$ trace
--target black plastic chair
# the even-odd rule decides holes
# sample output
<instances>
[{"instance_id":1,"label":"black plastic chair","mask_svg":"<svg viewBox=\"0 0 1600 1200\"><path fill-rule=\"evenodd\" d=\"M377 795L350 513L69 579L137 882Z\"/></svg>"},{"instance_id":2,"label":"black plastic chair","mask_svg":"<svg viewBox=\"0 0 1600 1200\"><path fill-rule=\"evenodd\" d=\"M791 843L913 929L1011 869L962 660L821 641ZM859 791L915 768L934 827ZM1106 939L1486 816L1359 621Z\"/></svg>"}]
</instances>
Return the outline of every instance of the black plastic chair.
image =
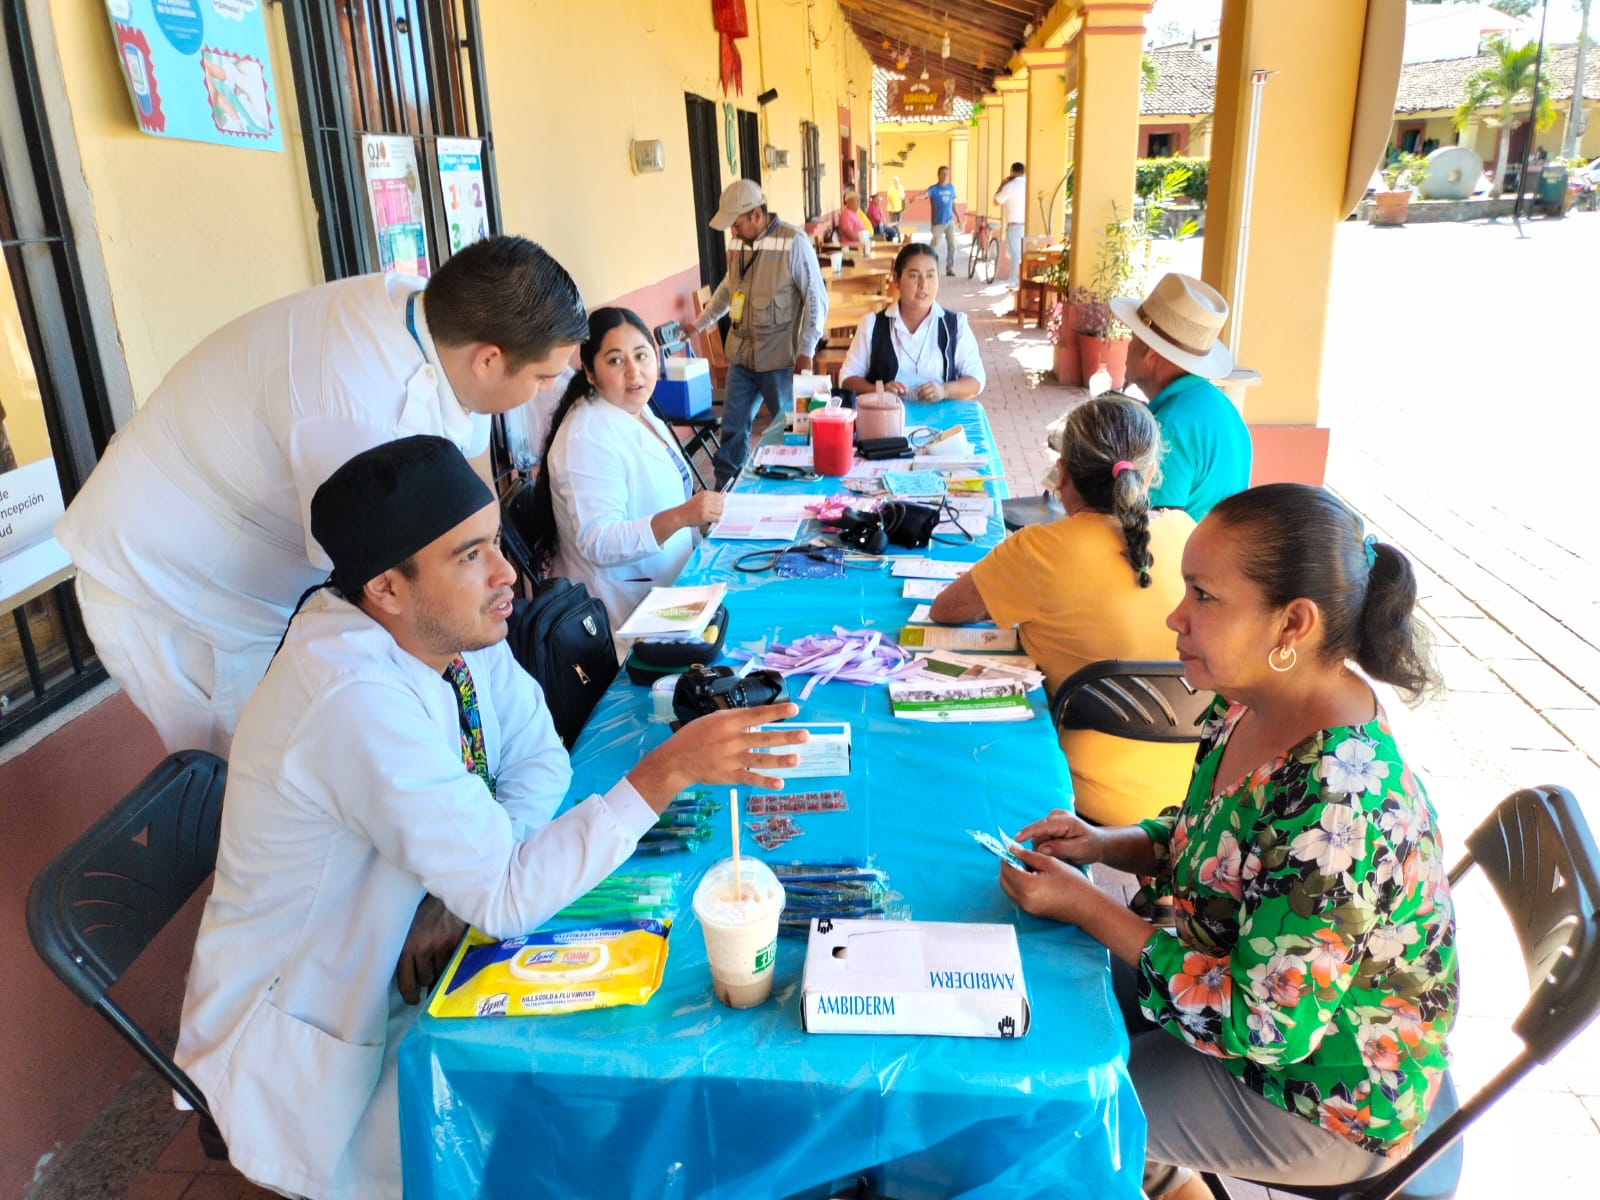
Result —
<instances>
[{"instance_id":1,"label":"black plastic chair","mask_svg":"<svg viewBox=\"0 0 1600 1200\"><path fill-rule=\"evenodd\" d=\"M1065 516L1064 508L1047 492L1037 497L1008 498L1001 501L1002 517L1005 529L1009 532L1014 532L1028 525L1050 523Z\"/></svg>"},{"instance_id":2,"label":"black plastic chair","mask_svg":"<svg viewBox=\"0 0 1600 1200\"><path fill-rule=\"evenodd\" d=\"M1061 683L1050 703L1053 722L1065 730L1090 730L1139 741L1169 743L1199 741L1199 723L1213 699L1213 693L1194 690L1183 677L1182 663L1117 660L1102 660L1083 667Z\"/></svg>"},{"instance_id":3,"label":"black plastic chair","mask_svg":"<svg viewBox=\"0 0 1600 1200\"><path fill-rule=\"evenodd\" d=\"M1453 887L1475 866L1488 877L1517 934L1530 984L1529 1000L1511 1025L1523 1048L1485 1085L1459 1105L1448 1075L1413 1151L1383 1175L1348 1185L1318 1186L1271 1184L1273 1191L1312 1200L1451 1200L1462 1170L1461 1134L1537 1065L1548 1062L1600 1013L1600 853L1574 797L1564 788L1548 785L1514 792L1467 838L1466 852L1448 876ZM1222 1180L1208 1174L1205 1179L1216 1195L1229 1196Z\"/></svg>"},{"instance_id":4,"label":"black plastic chair","mask_svg":"<svg viewBox=\"0 0 1600 1200\"><path fill-rule=\"evenodd\" d=\"M650 410L670 428L699 487L711 486L703 476L695 461L697 455L703 452L710 462L719 447L720 417L710 414L692 417L667 416L650 400ZM670 321L654 327L654 337L661 350L663 360L689 350L688 335L679 322ZM677 429L688 430L688 437L679 436ZM720 398L713 391L713 410Z\"/></svg>"},{"instance_id":5,"label":"black plastic chair","mask_svg":"<svg viewBox=\"0 0 1600 1200\"><path fill-rule=\"evenodd\" d=\"M201 1116L201 1140L209 1157L227 1157L205 1098L195 1084L108 995L109 990L212 873L216 861L226 770L225 762L211 753L193 750L170 754L135 788L41 871L30 889L27 904L28 931L39 956L78 998L99 1013Z\"/></svg>"}]
</instances>

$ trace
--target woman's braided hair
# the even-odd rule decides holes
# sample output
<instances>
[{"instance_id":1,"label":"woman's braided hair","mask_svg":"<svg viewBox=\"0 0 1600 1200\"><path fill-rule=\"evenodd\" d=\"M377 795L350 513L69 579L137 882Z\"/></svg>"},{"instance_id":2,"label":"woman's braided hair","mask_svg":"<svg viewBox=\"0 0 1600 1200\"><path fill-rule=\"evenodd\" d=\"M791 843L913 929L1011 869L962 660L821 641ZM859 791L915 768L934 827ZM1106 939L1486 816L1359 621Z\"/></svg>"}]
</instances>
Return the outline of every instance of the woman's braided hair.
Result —
<instances>
[{"instance_id":1,"label":"woman's braided hair","mask_svg":"<svg viewBox=\"0 0 1600 1200\"><path fill-rule=\"evenodd\" d=\"M1109 392L1079 405L1069 414L1063 436L1062 468L1089 508L1114 515L1121 525L1129 560L1141 587L1150 587L1153 561L1149 547L1149 489L1162 453L1160 430L1146 405L1119 392ZM1117 471L1118 463L1130 464Z\"/></svg>"}]
</instances>

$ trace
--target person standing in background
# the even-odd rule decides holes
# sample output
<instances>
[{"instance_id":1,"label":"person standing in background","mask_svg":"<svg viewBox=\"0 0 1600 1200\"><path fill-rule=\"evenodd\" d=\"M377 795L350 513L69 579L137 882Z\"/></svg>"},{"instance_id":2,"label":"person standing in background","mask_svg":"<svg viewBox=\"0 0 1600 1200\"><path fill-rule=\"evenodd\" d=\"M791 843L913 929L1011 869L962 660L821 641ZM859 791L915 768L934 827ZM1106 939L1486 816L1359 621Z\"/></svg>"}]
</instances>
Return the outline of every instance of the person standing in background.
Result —
<instances>
[{"instance_id":1,"label":"person standing in background","mask_svg":"<svg viewBox=\"0 0 1600 1200\"><path fill-rule=\"evenodd\" d=\"M1026 180L1024 163L1013 162L1007 179L995 193L994 200L1002 209L1007 262L1006 286L1016 290L1020 285L1020 262L1026 211Z\"/></svg>"},{"instance_id":2,"label":"person standing in background","mask_svg":"<svg viewBox=\"0 0 1600 1200\"><path fill-rule=\"evenodd\" d=\"M792 406L793 375L811 370L814 350L822 337L828 308L827 294L814 247L804 232L769 212L765 195L753 180L737 180L726 188L709 226L719 231L732 231L742 244L730 256L727 274L693 327L702 336L725 312L732 320L725 351L729 365L719 447L713 460L718 491L738 474L748 453L749 436L755 409L765 399L778 414Z\"/></svg>"},{"instance_id":3,"label":"person standing in background","mask_svg":"<svg viewBox=\"0 0 1600 1200\"><path fill-rule=\"evenodd\" d=\"M951 173L949 166L940 166L937 175L937 183L929 187L925 193L930 203L931 234L929 243L937 258L940 239L944 238L945 246L944 269L946 275L953 276L956 249L955 242L956 228L955 207L956 191L950 181Z\"/></svg>"}]
</instances>

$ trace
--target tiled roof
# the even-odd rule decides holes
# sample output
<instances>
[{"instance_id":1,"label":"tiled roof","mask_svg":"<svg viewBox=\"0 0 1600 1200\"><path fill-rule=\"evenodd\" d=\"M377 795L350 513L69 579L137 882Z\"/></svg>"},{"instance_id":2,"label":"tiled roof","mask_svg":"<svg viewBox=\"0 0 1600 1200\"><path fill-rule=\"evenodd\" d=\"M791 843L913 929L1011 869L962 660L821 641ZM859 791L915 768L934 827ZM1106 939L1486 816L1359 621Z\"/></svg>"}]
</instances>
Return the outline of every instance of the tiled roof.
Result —
<instances>
[{"instance_id":1,"label":"tiled roof","mask_svg":"<svg viewBox=\"0 0 1600 1200\"><path fill-rule=\"evenodd\" d=\"M1493 54L1469 57L1412 63L1403 66L1394 111L1404 113L1456 109L1462 101L1466 78L1476 70L1495 62ZM1576 46L1546 50L1543 69L1553 102L1571 101L1576 70ZM1600 99L1600 47L1590 46L1585 65L1586 81L1584 99Z\"/></svg>"},{"instance_id":2,"label":"tiled roof","mask_svg":"<svg viewBox=\"0 0 1600 1200\"><path fill-rule=\"evenodd\" d=\"M887 72L875 66L872 74L873 84L873 113L875 122L893 121L897 123L924 124L938 124L954 122L965 124L970 122L972 115L972 102L958 96L954 99L952 116L946 117L887 117L887 84L890 79L906 78L905 76Z\"/></svg>"},{"instance_id":3,"label":"tiled roof","mask_svg":"<svg viewBox=\"0 0 1600 1200\"><path fill-rule=\"evenodd\" d=\"M1154 50L1150 52L1159 70L1157 85L1151 94L1141 96L1141 114L1176 114L1197 115L1210 113L1213 107L1215 86L1215 64L1212 58L1186 47Z\"/></svg>"}]
</instances>

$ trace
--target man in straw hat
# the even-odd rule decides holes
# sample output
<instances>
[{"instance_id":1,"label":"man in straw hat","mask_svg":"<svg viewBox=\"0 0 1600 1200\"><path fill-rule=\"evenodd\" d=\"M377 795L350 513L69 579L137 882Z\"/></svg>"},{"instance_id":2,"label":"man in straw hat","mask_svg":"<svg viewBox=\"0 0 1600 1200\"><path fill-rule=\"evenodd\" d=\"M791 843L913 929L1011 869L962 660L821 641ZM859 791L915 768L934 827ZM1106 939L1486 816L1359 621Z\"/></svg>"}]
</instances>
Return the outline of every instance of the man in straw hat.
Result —
<instances>
[{"instance_id":1,"label":"man in straw hat","mask_svg":"<svg viewBox=\"0 0 1600 1200\"><path fill-rule=\"evenodd\" d=\"M729 365L724 395L719 448L714 457L715 480L719 490L738 474L746 458L753 415L764 399L778 415L792 407L792 375L810 371L815 349L823 335L828 306L826 289L812 243L803 231L771 214L760 186L751 180L737 180L723 191L718 211L708 223L713 230L730 231L744 244L731 254L726 275L693 326L702 335L726 313L731 323L725 352Z\"/></svg>"},{"instance_id":2,"label":"man in straw hat","mask_svg":"<svg viewBox=\"0 0 1600 1200\"><path fill-rule=\"evenodd\" d=\"M440 436L413 436L361 453L334 472L310 500L310 529L334 563L330 581L293 618L275 660L241 715L230 764L214 887L204 911L188 981L176 1058L206 1095L237 1169L266 1186L310 1198L401 1196L395 1057L398 1042L468 923L498 938L528 933L623 862L676 793L694 782L780 787L781 781L754 771L796 764L794 756L757 757L756 747L801 743L804 733L750 733L753 725L794 715L793 704L733 710L697 719L650 752L620 782L551 819L570 787L571 769L537 685L504 646L515 572L498 549L498 503L455 445Z\"/></svg>"},{"instance_id":3,"label":"man in straw hat","mask_svg":"<svg viewBox=\"0 0 1600 1200\"><path fill-rule=\"evenodd\" d=\"M1228 316L1228 306L1219 292L1199 280L1177 272L1164 275L1144 300L1117 298L1109 302L1116 318L1128 326L1134 336L1127 357L1126 380L1139 386L1158 422L1166 448L1160 464L1161 480L1150 494L1151 507L1182 508L1198 523L1218 501L1249 486L1252 452L1250 434L1235 406L1210 380L1255 374L1236 368L1230 353L1217 337Z\"/></svg>"}]
</instances>

